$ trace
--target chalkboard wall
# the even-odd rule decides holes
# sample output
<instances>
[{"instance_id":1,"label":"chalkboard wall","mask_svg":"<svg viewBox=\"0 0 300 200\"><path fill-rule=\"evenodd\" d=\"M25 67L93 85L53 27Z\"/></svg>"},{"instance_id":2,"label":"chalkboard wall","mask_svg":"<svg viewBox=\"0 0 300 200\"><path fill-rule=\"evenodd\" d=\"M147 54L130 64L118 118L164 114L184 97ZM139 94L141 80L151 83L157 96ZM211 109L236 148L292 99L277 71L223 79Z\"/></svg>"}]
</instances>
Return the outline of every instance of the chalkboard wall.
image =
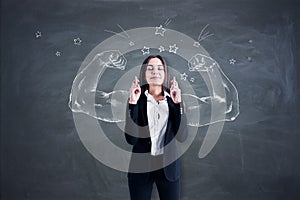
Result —
<instances>
[{"instance_id":1,"label":"chalkboard wall","mask_svg":"<svg viewBox=\"0 0 300 200\"><path fill-rule=\"evenodd\" d=\"M72 200L117 199L129 199L126 173L109 168L93 157L85 148L79 138L68 103L72 83L82 62L92 49L115 32L121 32L119 25L126 30L141 27L154 27L169 21L167 28L181 32L196 40L204 26L208 25L205 31L214 34L200 41L202 46L219 65L238 90L240 114L235 121L225 123L220 139L207 157L198 159L198 153L208 126L200 127L193 143L181 159L181 199L234 200L251 200L300 199L300 114L299 18L300 1L240 0L186 0L159 1L117 0L47 0L1 0L1 6L1 199L8 200L17 199L47 200L68 199ZM124 148L130 148L117 126L100 122L103 127L107 126L115 135ZM159 199L157 191L153 190L153 199Z\"/></svg>"}]
</instances>

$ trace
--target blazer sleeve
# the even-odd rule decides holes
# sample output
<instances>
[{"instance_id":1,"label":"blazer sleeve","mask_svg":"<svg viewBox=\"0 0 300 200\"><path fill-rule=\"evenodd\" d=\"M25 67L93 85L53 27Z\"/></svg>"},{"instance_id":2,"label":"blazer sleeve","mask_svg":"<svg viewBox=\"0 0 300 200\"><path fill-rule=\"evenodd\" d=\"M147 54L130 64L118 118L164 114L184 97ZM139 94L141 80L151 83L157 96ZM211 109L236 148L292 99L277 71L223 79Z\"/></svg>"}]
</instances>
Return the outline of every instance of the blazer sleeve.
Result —
<instances>
[{"instance_id":1,"label":"blazer sleeve","mask_svg":"<svg viewBox=\"0 0 300 200\"><path fill-rule=\"evenodd\" d=\"M125 137L128 144L135 145L138 141L138 129L139 131L138 122L138 104L129 104L128 102L126 110L125 125Z\"/></svg>"},{"instance_id":2,"label":"blazer sleeve","mask_svg":"<svg viewBox=\"0 0 300 200\"><path fill-rule=\"evenodd\" d=\"M179 142L183 142L187 139L188 133L187 124L187 120L185 111L183 102L176 104L174 102L173 111L173 122L175 133L176 134L175 137Z\"/></svg>"}]
</instances>

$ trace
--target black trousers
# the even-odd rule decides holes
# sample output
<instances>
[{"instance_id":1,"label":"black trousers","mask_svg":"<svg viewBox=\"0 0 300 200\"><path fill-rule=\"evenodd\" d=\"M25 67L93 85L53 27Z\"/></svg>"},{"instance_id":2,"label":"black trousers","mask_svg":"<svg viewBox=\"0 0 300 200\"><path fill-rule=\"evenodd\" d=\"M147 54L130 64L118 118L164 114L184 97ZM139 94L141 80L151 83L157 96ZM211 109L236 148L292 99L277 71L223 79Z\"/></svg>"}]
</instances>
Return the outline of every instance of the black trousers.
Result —
<instances>
[{"instance_id":1,"label":"black trousers","mask_svg":"<svg viewBox=\"0 0 300 200\"><path fill-rule=\"evenodd\" d=\"M151 200L151 196L153 187L154 182L155 183L159 194L160 200L179 200L180 198L180 179L177 180L173 182L169 181L165 176L163 169L162 169L151 172L150 171L150 175L149 179L142 183L141 182L137 182L133 179L128 179L128 182L131 200Z\"/></svg>"}]
</instances>

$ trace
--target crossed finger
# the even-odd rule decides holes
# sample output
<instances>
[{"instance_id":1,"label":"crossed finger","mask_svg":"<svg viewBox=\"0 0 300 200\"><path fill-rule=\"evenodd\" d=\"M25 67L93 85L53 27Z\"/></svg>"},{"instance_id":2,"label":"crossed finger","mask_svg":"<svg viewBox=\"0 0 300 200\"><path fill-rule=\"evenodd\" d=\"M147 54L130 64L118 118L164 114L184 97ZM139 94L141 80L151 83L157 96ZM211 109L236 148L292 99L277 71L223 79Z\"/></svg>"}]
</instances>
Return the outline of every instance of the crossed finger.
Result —
<instances>
[{"instance_id":1,"label":"crossed finger","mask_svg":"<svg viewBox=\"0 0 300 200\"><path fill-rule=\"evenodd\" d=\"M139 81L136 76L135 77L132 83L132 87L135 87L133 88L139 87Z\"/></svg>"},{"instance_id":2,"label":"crossed finger","mask_svg":"<svg viewBox=\"0 0 300 200\"><path fill-rule=\"evenodd\" d=\"M172 89L177 89L178 88L178 84L174 76L173 78L171 88Z\"/></svg>"}]
</instances>

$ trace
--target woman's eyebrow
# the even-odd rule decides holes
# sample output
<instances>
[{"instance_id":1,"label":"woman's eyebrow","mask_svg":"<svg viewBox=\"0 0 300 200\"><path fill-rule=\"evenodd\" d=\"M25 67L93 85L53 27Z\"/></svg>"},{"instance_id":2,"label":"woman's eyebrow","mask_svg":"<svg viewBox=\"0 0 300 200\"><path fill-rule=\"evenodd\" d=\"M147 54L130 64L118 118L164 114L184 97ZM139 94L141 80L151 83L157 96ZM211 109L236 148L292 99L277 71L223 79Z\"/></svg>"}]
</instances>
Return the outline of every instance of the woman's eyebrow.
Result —
<instances>
[{"instance_id":1,"label":"woman's eyebrow","mask_svg":"<svg viewBox=\"0 0 300 200\"><path fill-rule=\"evenodd\" d=\"M150 64L146 65L149 66L153 67L155 65ZM157 65L155 66L161 67L164 65Z\"/></svg>"}]
</instances>

